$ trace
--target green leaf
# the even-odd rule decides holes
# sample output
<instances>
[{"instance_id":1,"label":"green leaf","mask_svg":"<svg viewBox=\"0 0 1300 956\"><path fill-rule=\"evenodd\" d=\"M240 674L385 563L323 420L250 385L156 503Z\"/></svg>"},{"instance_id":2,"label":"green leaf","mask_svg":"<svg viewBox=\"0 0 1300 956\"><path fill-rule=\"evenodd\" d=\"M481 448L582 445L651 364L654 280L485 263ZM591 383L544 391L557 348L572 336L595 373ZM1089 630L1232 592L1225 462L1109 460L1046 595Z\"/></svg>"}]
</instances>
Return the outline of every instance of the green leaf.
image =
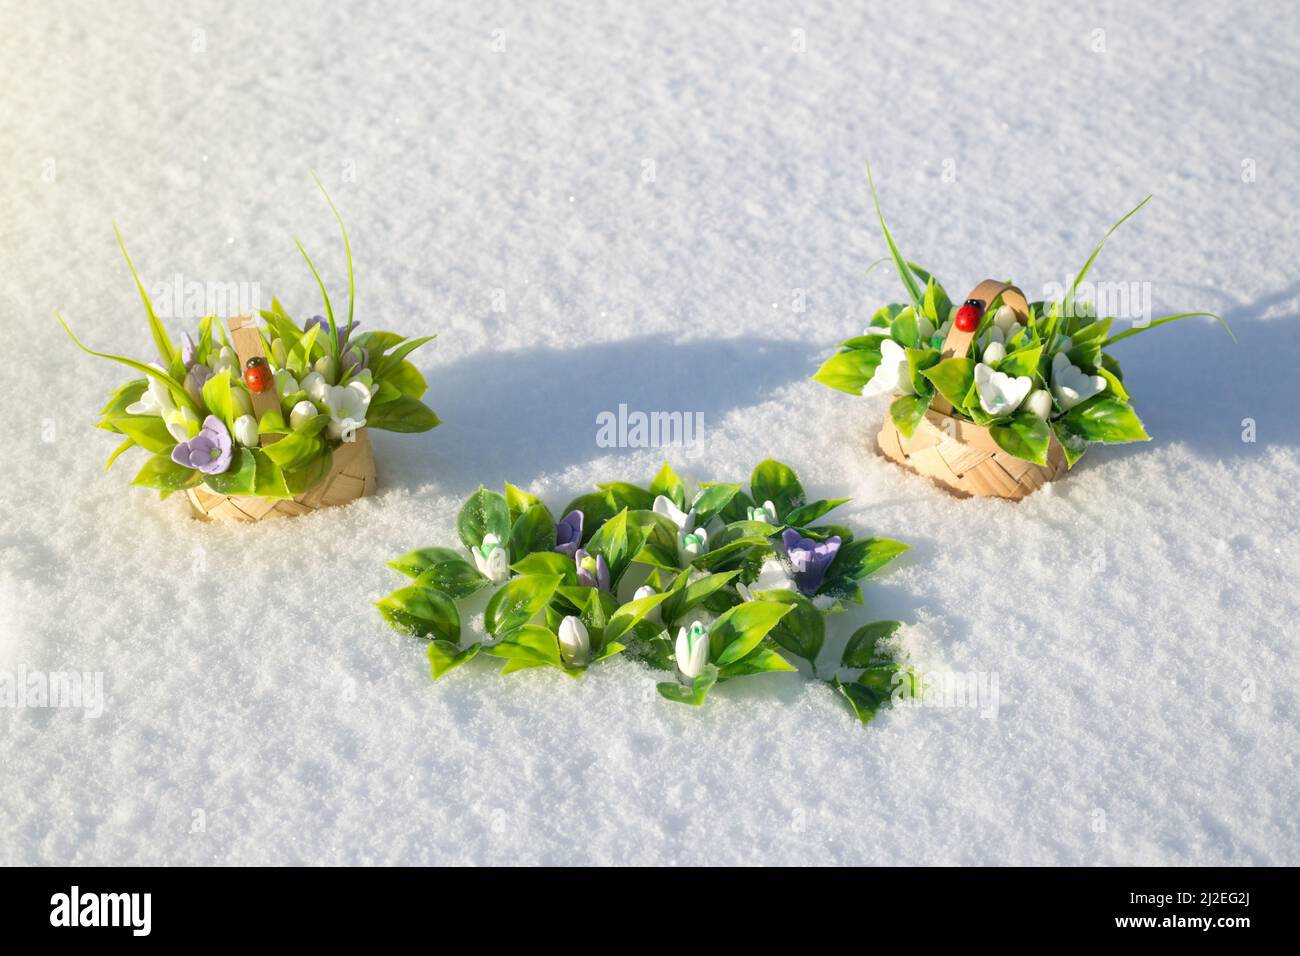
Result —
<instances>
[{"instance_id":1,"label":"green leaf","mask_svg":"<svg viewBox=\"0 0 1300 956\"><path fill-rule=\"evenodd\" d=\"M287 471L302 467L323 452L324 446L323 440L303 430L293 433L280 440L262 447L262 452L281 469ZM316 416L324 419L328 420L328 416Z\"/></svg>"},{"instance_id":2,"label":"green leaf","mask_svg":"<svg viewBox=\"0 0 1300 956\"><path fill-rule=\"evenodd\" d=\"M166 424L160 417L151 415L118 415L109 419L116 430L131 439L141 447L152 453L170 452L177 443L168 430Z\"/></svg>"},{"instance_id":3,"label":"green leaf","mask_svg":"<svg viewBox=\"0 0 1300 956\"><path fill-rule=\"evenodd\" d=\"M670 593L656 593L627 603L618 608L610 618L605 628L604 637L606 641L616 640L626 634L650 612L670 597Z\"/></svg>"},{"instance_id":4,"label":"green leaf","mask_svg":"<svg viewBox=\"0 0 1300 956\"><path fill-rule=\"evenodd\" d=\"M1117 342L1133 336L1150 329L1186 318L1200 316L1213 318L1221 324L1235 343L1236 339L1230 328L1222 318L1214 313L1204 312L1191 312L1164 317L1153 320L1142 326L1135 326L1108 338L1101 344L1103 348Z\"/></svg>"},{"instance_id":5,"label":"green leaf","mask_svg":"<svg viewBox=\"0 0 1300 956\"><path fill-rule=\"evenodd\" d=\"M689 578L690 572L683 572L674 583L662 609L662 616L665 622L676 622L719 590L740 575L740 569L725 572L710 574L681 587Z\"/></svg>"},{"instance_id":6,"label":"green leaf","mask_svg":"<svg viewBox=\"0 0 1300 956\"><path fill-rule=\"evenodd\" d=\"M426 380L416 366L409 361L402 361L398 367L386 373L382 380L377 379L382 387L391 385L397 389L400 394L415 399L421 399L428 387Z\"/></svg>"},{"instance_id":7,"label":"green leaf","mask_svg":"<svg viewBox=\"0 0 1300 956\"><path fill-rule=\"evenodd\" d=\"M1066 458L1067 468L1071 468L1084 453L1087 448L1088 441L1076 427L1062 419L1057 419L1051 423L1051 427L1064 452Z\"/></svg>"},{"instance_id":8,"label":"green leaf","mask_svg":"<svg viewBox=\"0 0 1300 956\"><path fill-rule=\"evenodd\" d=\"M1111 392L1113 396L1122 402L1127 402L1131 401L1131 396L1127 391L1118 375L1117 375L1104 365L1096 367L1096 372L1106 380L1107 384L1107 390Z\"/></svg>"},{"instance_id":9,"label":"green leaf","mask_svg":"<svg viewBox=\"0 0 1300 956\"><path fill-rule=\"evenodd\" d=\"M793 605L793 610L779 620L771 632L772 639L784 649L806 660L815 667L816 659L824 643L825 635L825 620L820 610L807 598L795 591L783 590L755 591L753 595L757 601L772 602Z\"/></svg>"},{"instance_id":10,"label":"green leaf","mask_svg":"<svg viewBox=\"0 0 1300 956\"><path fill-rule=\"evenodd\" d=\"M451 598L439 591L426 587L412 585L398 589L375 604L386 621L397 630L416 636L447 641L454 645L459 641L461 626L458 610Z\"/></svg>"},{"instance_id":11,"label":"green leaf","mask_svg":"<svg viewBox=\"0 0 1300 956\"><path fill-rule=\"evenodd\" d=\"M1017 458L1045 466L1050 437L1050 430L1046 421L1029 411L1022 410L1015 413L1007 423L989 425L989 434L998 446L1009 454Z\"/></svg>"},{"instance_id":12,"label":"green leaf","mask_svg":"<svg viewBox=\"0 0 1300 956\"><path fill-rule=\"evenodd\" d=\"M457 528L461 541L468 550L481 545L486 534L495 534L503 544L508 540L511 528L509 509L504 496L481 486L463 505L457 517Z\"/></svg>"},{"instance_id":13,"label":"green leaf","mask_svg":"<svg viewBox=\"0 0 1300 956\"><path fill-rule=\"evenodd\" d=\"M158 453L148 459L132 481L133 485L158 489L162 499L177 491L197 486L203 480L203 474L194 469L186 468L176 463L168 454Z\"/></svg>"},{"instance_id":14,"label":"green leaf","mask_svg":"<svg viewBox=\"0 0 1300 956\"><path fill-rule=\"evenodd\" d=\"M289 498L293 497L282 469L259 448L249 449L256 459L256 475L254 493L260 496L275 498Z\"/></svg>"},{"instance_id":15,"label":"green leaf","mask_svg":"<svg viewBox=\"0 0 1300 956\"><path fill-rule=\"evenodd\" d=\"M1072 433L1080 435L1087 441L1114 443L1151 440L1139 418L1129 405L1104 393L1069 410L1062 418Z\"/></svg>"},{"instance_id":16,"label":"green leaf","mask_svg":"<svg viewBox=\"0 0 1300 956\"><path fill-rule=\"evenodd\" d=\"M225 424L231 435L234 435L234 404L231 392L231 375L227 369L209 378L203 385L202 394L203 402L209 412Z\"/></svg>"},{"instance_id":17,"label":"green leaf","mask_svg":"<svg viewBox=\"0 0 1300 956\"><path fill-rule=\"evenodd\" d=\"M797 667L791 664L774 649L764 646L760 646L741 660L726 665L720 668L720 677L729 678L752 675L769 672L786 672L797 671Z\"/></svg>"},{"instance_id":18,"label":"green leaf","mask_svg":"<svg viewBox=\"0 0 1300 956\"><path fill-rule=\"evenodd\" d=\"M947 319L952 307L952 303L946 291L930 276L927 281L923 305L923 313L932 323L936 329ZM909 262L909 266L914 273L916 270Z\"/></svg>"},{"instance_id":19,"label":"green leaf","mask_svg":"<svg viewBox=\"0 0 1300 956\"><path fill-rule=\"evenodd\" d=\"M174 375L178 371L172 367L178 363L179 354L158 317L142 282L125 247L121 234L115 223L114 228L122 253L134 280L144 307L151 335L164 368Z\"/></svg>"},{"instance_id":20,"label":"green leaf","mask_svg":"<svg viewBox=\"0 0 1300 956\"><path fill-rule=\"evenodd\" d=\"M615 507L610 495L604 491L585 494L571 501L563 510L562 514L566 515L576 510L584 515L583 530L583 541L587 542L605 522L620 510Z\"/></svg>"},{"instance_id":21,"label":"green leaf","mask_svg":"<svg viewBox=\"0 0 1300 956\"><path fill-rule=\"evenodd\" d=\"M855 682L843 683L836 676L830 683L848 702L858 720L863 724L869 723L876 715L887 699L872 689Z\"/></svg>"},{"instance_id":22,"label":"green leaf","mask_svg":"<svg viewBox=\"0 0 1300 956\"><path fill-rule=\"evenodd\" d=\"M880 207L869 162L867 170L872 198L877 216L893 262L907 292L915 313L920 314L923 307L921 289L908 262L904 259L886 225Z\"/></svg>"},{"instance_id":23,"label":"green leaf","mask_svg":"<svg viewBox=\"0 0 1300 956\"><path fill-rule=\"evenodd\" d=\"M237 448L233 450L231 465L224 473L206 476L205 483L212 491L222 495L252 495L256 485L257 459L249 448Z\"/></svg>"},{"instance_id":24,"label":"green leaf","mask_svg":"<svg viewBox=\"0 0 1300 956\"><path fill-rule=\"evenodd\" d=\"M1096 258L1111 235L1126 221L1146 204L1153 197L1149 195L1111 227L1089 257L1084 265L1076 276L1069 292L1064 299L1066 304L1072 301L1079 285L1089 272Z\"/></svg>"},{"instance_id":25,"label":"green leaf","mask_svg":"<svg viewBox=\"0 0 1300 956\"><path fill-rule=\"evenodd\" d=\"M910 438L928 410L930 402L930 397L911 395L902 395L892 401L889 409L892 421L899 432L905 437Z\"/></svg>"},{"instance_id":26,"label":"green leaf","mask_svg":"<svg viewBox=\"0 0 1300 956\"><path fill-rule=\"evenodd\" d=\"M725 665L739 660L749 654L783 617L793 609L793 605L765 602L746 602L725 612L709 627L710 656L719 665Z\"/></svg>"},{"instance_id":27,"label":"green leaf","mask_svg":"<svg viewBox=\"0 0 1300 956\"><path fill-rule=\"evenodd\" d=\"M131 380L113 391L108 401L100 413L100 418L111 418L115 416L129 414L127 408L139 400L148 387L148 379L140 378Z\"/></svg>"},{"instance_id":28,"label":"green leaf","mask_svg":"<svg viewBox=\"0 0 1300 956\"><path fill-rule=\"evenodd\" d=\"M635 555L640 551L644 541L644 536L640 527L628 521L628 511L624 509L604 523L590 539L585 546L588 551L594 554L602 554L609 566L611 583L617 583Z\"/></svg>"},{"instance_id":29,"label":"green leaf","mask_svg":"<svg viewBox=\"0 0 1300 956\"><path fill-rule=\"evenodd\" d=\"M647 490L626 482L611 482L598 485L601 490L607 492L616 509L627 509L635 511L650 510L653 504L654 496Z\"/></svg>"},{"instance_id":30,"label":"green leaf","mask_svg":"<svg viewBox=\"0 0 1300 956\"><path fill-rule=\"evenodd\" d=\"M852 499L821 499L804 505L794 509L785 516L785 523L794 527L802 527L820 519L828 513L843 504L847 503Z\"/></svg>"},{"instance_id":31,"label":"green leaf","mask_svg":"<svg viewBox=\"0 0 1300 956\"><path fill-rule=\"evenodd\" d=\"M512 564L511 569L521 575L560 575L565 585L576 585L576 568L574 559L553 551L547 552L535 552Z\"/></svg>"},{"instance_id":32,"label":"green leaf","mask_svg":"<svg viewBox=\"0 0 1300 956\"><path fill-rule=\"evenodd\" d=\"M352 329L355 297L355 287L352 256L349 241L344 222L328 193L318 177L313 172L312 176L339 224L341 230L345 251L347 265L349 286L348 330Z\"/></svg>"},{"instance_id":33,"label":"green leaf","mask_svg":"<svg viewBox=\"0 0 1300 956\"><path fill-rule=\"evenodd\" d=\"M686 510L685 491L685 485L666 461L650 484L649 491L652 498L662 495L672 501L675 506L682 510Z\"/></svg>"},{"instance_id":34,"label":"green leaf","mask_svg":"<svg viewBox=\"0 0 1300 956\"><path fill-rule=\"evenodd\" d=\"M512 526L529 508L539 503L539 498L507 482L505 482L505 495L504 495L507 505Z\"/></svg>"},{"instance_id":35,"label":"green leaf","mask_svg":"<svg viewBox=\"0 0 1300 956\"><path fill-rule=\"evenodd\" d=\"M696 527L707 524L713 516L723 511L741 490L738 484L713 483L705 487L691 504L691 508L696 512Z\"/></svg>"},{"instance_id":36,"label":"green leaf","mask_svg":"<svg viewBox=\"0 0 1300 956\"><path fill-rule=\"evenodd\" d=\"M877 537L849 540L840 547L827 571L827 578L846 578L853 581L859 580L873 573L910 549L910 546L896 540Z\"/></svg>"},{"instance_id":37,"label":"green leaf","mask_svg":"<svg viewBox=\"0 0 1300 956\"><path fill-rule=\"evenodd\" d=\"M477 643L471 645L463 650L459 649L457 644L443 640L431 640L428 645L427 653L431 668L432 677L435 681L451 670L473 658L479 653L481 645Z\"/></svg>"},{"instance_id":38,"label":"green leaf","mask_svg":"<svg viewBox=\"0 0 1300 956\"><path fill-rule=\"evenodd\" d=\"M511 579L496 592L489 601L484 613L484 624L489 634L498 635L528 623L532 617L543 609L563 580L559 575L527 575Z\"/></svg>"},{"instance_id":39,"label":"green leaf","mask_svg":"<svg viewBox=\"0 0 1300 956\"><path fill-rule=\"evenodd\" d=\"M512 564L535 552L551 552L557 541L556 523L545 505L539 502L530 507L513 525L510 532L508 544L508 551Z\"/></svg>"},{"instance_id":40,"label":"green leaf","mask_svg":"<svg viewBox=\"0 0 1300 956\"><path fill-rule=\"evenodd\" d=\"M284 471L284 480L290 494L295 497L303 494L315 487L330 473L333 463L333 452L326 446L320 455L312 459L306 464L300 467Z\"/></svg>"},{"instance_id":41,"label":"green leaf","mask_svg":"<svg viewBox=\"0 0 1300 956\"><path fill-rule=\"evenodd\" d=\"M675 682L662 682L657 684L657 691L666 699L691 706L698 707L703 703L710 690L718 680L719 674L718 668L710 664L705 666L701 674L695 678L690 686Z\"/></svg>"},{"instance_id":42,"label":"green leaf","mask_svg":"<svg viewBox=\"0 0 1300 956\"><path fill-rule=\"evenodd\" d=\"M198 416L200 410L197 404L184 388L182 383L170 374L158 370L150 366L125 357L100 352L90 349L81 343L57 311L56 317L74 343L83 351L95 357L117 362L161 382L169 388L176 403L191 410Z\"/></svg>"},{"instance_id":43,"label":"green leaf","mask_svg":"<svg viewBox=\"0 0 1300 956\"><path fill-rule=\"evenodd\" d=\"M881 361L881 356L878 344L875 349L855 348L836 353L826 360L814 375L813 379L831 388L853 395L861 395L863 388L873 377Z\"/></svg>"},{"instance_id":44,"label":"green leaf","mask_svg":"<svg viewBox=\"0 0 1300 956\"><path fill-rule=\"evenodd\" d=\"M890 336L899 344L907 348L915 348L920 341L920 334L917 313L913 308L909 307L902 310L894 319L890 327Z\"/></svg>"},{"instance_id":45,"label":"green leaf","mask_svg":"<svg viewBox=\"0 0 1300 956\"><path fill-rule=\"evenodd\" d=\"M135 441L130 438L126 438L111 454L105 464L104 469L105 471L109 470L116 460L126 451L135 446Z\"/></svg>"},{"instance_id":46,"label":"green leaf","mask_svg":"<svg viewBox=\"0 0 1300 956\"><path fill-rule=\"evenodd\" d=\"M411 551L387 564L391 567L413 578L417 578L423 573L437 564L447 561L456 560L463 560L463 556L459 552L449 548L439 547L429 547Z\"/></svg>"},{"instance_id":47,"label":"green leaf","mask_svg":"<svg viewBox=\"0 0 1300 956\"><path fill-rule=\"evenodd\" d=\"M997 370L1013 377L1034 377L1037 373L1043 346L1040 344L1008 353L997 365Z\"/></svg>"},{"instance_id":48,"label":"green leaf","mask_svg":"<svg viewBox=\"0 0 1300 956\"><path fill-rule=\"evenodd\" d=\"M438 562L424 570L415 580L415 586L434 589L443 593L454 600L461 600L489 585L490 581L465 559L458 557Z\"/></svg>"},{"instance_id":49,"label":"green leaf","mask_svg":"<svg viewBox=\"0 0 1300 956\"><path fill-rule=\"evenodd\" d=\"M366 422L368 427L402 433L415 433L427 431L442 423L436 414L419 400L407 395L403 396L368 411Z\"/></svg>"},{"instance_id":50,"label":"green leaf","mask_svg":"<svg viewBox=\"0 0 1300 956\"><path fill-rule=\"evenodd\" d=\"M902 625L897 621L878 621L861 626L852 634L843 651L841 666L853 668L864 668L879 662L882 658L877 655L877 646L879 642L892 636Z\"/></svg>"},{"instance_id":51,"label":"green leaf","mask_svg":"<svg viewBox=\"0 0 1300 956\"><path fill-rule=\"evenodd\" d=\"M964 357L955 357L945 359L930 367L923 370L921 374L927 378L950 404L958 408L964 407L967 396L974 386L973 376L975 363L972 359Z\"/></svg>"},{"instance_id":52,"label":"green leaf","mask_svg":"<svg viewBox=\"0 0 1300 956\"><path fill-rule=\"evenodd\" d=\"M514 629L505 635L499 643L484 648L483 652L491 656L508 659L520 663L503 673L510 673L526 668L520 664L531 666L551 666L568 671L562 660L557 635L548 628L535 625L525 625Z\"/></svg>"},{"instance_id":53,"label":"green leaf","mask_svg":"<svg viewBox=\"0 0 1300 956\"><path fill-rule=\"evenodd\" d=\"M271 408L266 411L259 422L259 435L267 435L272 434L285 435L290 433L291 429L285 420L279 408Z\"/></svg>"},{"instance_id":54,"label":"green leaf","mask_svg":"<svg viewBox=\"0 0 1300 956\"><path fill-rule=\"evenodd\" d=\"M769 500L773 502L778 517L782 517L806 503L806 494L795 472L786 465L769 458L756 466L751 477L751 491L753 500L760 504Z\"/></svg>"}]
</instances>

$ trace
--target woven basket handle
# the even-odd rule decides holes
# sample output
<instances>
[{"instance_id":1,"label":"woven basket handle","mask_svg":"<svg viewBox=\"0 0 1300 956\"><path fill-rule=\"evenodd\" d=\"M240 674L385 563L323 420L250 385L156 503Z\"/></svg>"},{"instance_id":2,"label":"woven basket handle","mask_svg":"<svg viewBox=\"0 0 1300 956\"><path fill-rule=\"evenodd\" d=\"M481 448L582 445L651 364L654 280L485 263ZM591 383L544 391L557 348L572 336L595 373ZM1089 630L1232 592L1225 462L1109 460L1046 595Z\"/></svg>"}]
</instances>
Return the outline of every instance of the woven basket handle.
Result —
<instances>
[{"instance_id":1,"label":"woven basket handle","mask_svg":"<svg viewBox=\"0 0 1300 956\"><path fill-rule=\"evenodd\" d=\"M238 374L242 375L249 361L254 358L266 358L265 350L255 320L250 316L236 316L226 320L232 343L238 357L240 370ZM255 414L259 422L267 411L272 409L279 410L279 402L275 388L259 393L249 391ZM260 443L264 445L280 437L274 435L262 436Z\"/></svg>"},{"instance_id":2,"label":"woven basket handle","mask_svg":"<svg viewBox=\"0 0 1300 956\"><path fill-rule=\"evenodd\" d=\"M974 300L979 301L983 313L994 300L1001 296L1004 304L1010 307L1016 315L1017 321L1022 325L1027 323L1029 310L1026 298L1018 287L991 279L986 279L978 284L963 301ZM941 359L965 356L976 332L964 332L958 329L954 323L947 335L941 349Z\"/></svg>"}]
</instances>

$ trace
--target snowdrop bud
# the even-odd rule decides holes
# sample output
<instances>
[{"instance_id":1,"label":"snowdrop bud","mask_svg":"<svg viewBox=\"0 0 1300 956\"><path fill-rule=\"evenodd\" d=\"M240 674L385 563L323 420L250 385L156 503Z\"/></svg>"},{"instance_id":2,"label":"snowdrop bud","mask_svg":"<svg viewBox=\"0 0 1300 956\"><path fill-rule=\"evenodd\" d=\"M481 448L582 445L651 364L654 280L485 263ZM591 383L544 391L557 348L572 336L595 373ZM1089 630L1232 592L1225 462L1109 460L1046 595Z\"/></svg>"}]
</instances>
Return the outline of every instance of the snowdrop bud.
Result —
<instances>
[{"instance_id":1,"label":"snowdrop bud","mask_svg":"<svg viewBox=\"0 0 1300 956\"><path fill-rule=\"evenodd\" d=\"M1052 397L1045 389L1035 389L1025 401L1023 407L1037 416L1046 420L1050 416L1052 409Z\"/></svg>"},{"instance_id":2,"label":"snowdrop bud","mask_svg":"<svg viewBox=\"0 0 1300 956\"><path fill-rule=\"evenodd\" d=\"M988 344L984 350L983 357L984 362L991 365L1001 361L1006 355L1006 351L1005 347L1001 342L993 341Z\"/></svg>"},{"instance_id":3,"label":"snowdrop bud","mask_svg":"<svg viewBox=\"0 0 1300 956\"><path fill-rule=\"evenodd\" d=\"M232 376L237 374L238 370L238 362L237 357L232 349L228 346L223 346L220 351L214 366L214 373L219 374L223 371L227 371L231 372Z\"/></svg>"},{"instance_id":4,"label":"snowdrop bud","mask_svg":"<svg viewBox=\"0 0 1300 956\"><path fill-rule=\"evenodd\" d=\"M331 386L324 376L313 370L303 377L300 383L300 387L315 403L324 404Z\"/></svg>"},{"instance_id":5,"label":"snowdrop bud","mask_svg":"<svg viewBox=\"0 0 1300 956\"><path fill-rule=\"evenodd\" d=\"M698 621L688 627L682 627L679 631L675 645L675 655L677 666L683 677L692 680L701 674L708 662L709 638L707 629Z\"/></svg>"},{"instance_id":6,"label":"snowdrop bud","mask_svg":"<svg viewBox=\"0 0 1300 956\"><path fill-rule=\"evenodd\" d=\"M337 382L338 376L338 364L333 356L325 355L315 361L313 369L323 377L328 383L333 384Z\"/></svg>"},{"instance_id":7,"label":"snowdrop bud","mask_svg":"<svg viewBox=\"0 0 1300 956\"><path fill-rule=\"evenodd\" d=\"M245 414L237 418L234 423L234 436L239 443L246 447L256 447L259 439L259 432L257 420L250 414Z\"/></svg>"},{"instance_id":8,"label":"snowdrop bud","mask_svg":"<svg viewBox=\"0 0 1300 956\"><path fill-rule=\"evenodd\" d=\"M494 583L502 582L509 577L508 554L497 535L490 533L485 535L480 546L471 550L478 569L481 573Z\"/></svg>"},{"instance_id":9,"label":"snowdrop bud","mask_svg":"<svg viewBox=\"0 0 1300 956\"><path fill-rule=\"evenodd\" d=\"M988 342L1004 343L1005 337L1003 330L995 325L989 328L986 334Z\"/></svg>"},{"instance_id":10,"label":"snowdrop bud","mask_svg":"<svg viewBox=\"0 0 1300 956\"><path fill-rule=\"evenodd\" d=\"M295 430L301 428L318 414L316 407L311 401L303 400L295 404L290 413L289 426Z\"/></svg>"},{"instance_id":11,"label":"snowdrop bud","mask_svg":"<svg viewBox=\"0 0 1300 956\"><path fill-rule=\"evenodd\" d=\"M1010 306L1003 305L996 312L993 319L994 325L1002 331L1005 336L1009 336L1013 331L1017 323L1017 319L1016 314Z\"/></svg>"},{"instance_id":12,"label":"snowdrop bud","mask_svg":"<svg viewBox=\"0 0 1300 956\"><path fill-rule=\"evenodd\" d=\"M274 372L273 377L274 384L277 395L283 399L299 391L301 387L298 381L287 369L281 368Z\"/></svg>"},{"instance_id":13,"label":"snowdrop bud","mask_svg":"<svg viewBox=\"0 0 1300 956\"><path fill-rule=\"evenodd\" d=\"M1063 336L1056 344L1052 350L1052 354L1063 353L1070 351L1073 347L1072 339L1068 336Z\"/></svg>"},{"instance_id":14,"label":"snowdrop bud","mask_svg":"<svg viewBox=\"0 0 1300 956\"><path fill-rule=\"evenodd\" d=\"M651 586L647 585L643 585L634 592L633 600L639 600L657 595L659 592Z\"/></svg>"},{"instance_id":15,"label":"snowdrop bud","mask_svg":"<svg viewBox=\"0 0 1300 956\"><path fill-rule=\"evenodd\" d=\"M590 652L590 642L588 630L578 617L570 615L563 618L558 629L558 639L562 660L571 666L582 666L588 663Z\"/></svg>"},{"instance_id":16,"label":"snowdrop bud","mask_svg":"<svg viewBox=\"0 0 1300 956\"><path fill-rule=\"evenodd\" d=\"M933 325L927 317L922 315L918 317L917 323L920 337L923 342L928 341L935 333L935 329Z\"/></svg>"},{"instance_id":17,"label":"snowdrop bud","mask_svg":"<svg viewBox=\"0 0 1300 956\"><path fill-rule=\"evenodd\" d=\"M283 340L277 337L271 342L271 357L277 369L284 369L287 362L287 356Z\"/></svg>"},{"instance_id":18,"label":"snowdrop bud","mask_svg":"<svg viewBox=\"0 0 1300 956\"><path fill-rule=\"evenodd\" d=\"M250 395L244 388L236 386L231 389L231 397L236 417L253 414L253 408Z\"/></svg>"}]
</instances>

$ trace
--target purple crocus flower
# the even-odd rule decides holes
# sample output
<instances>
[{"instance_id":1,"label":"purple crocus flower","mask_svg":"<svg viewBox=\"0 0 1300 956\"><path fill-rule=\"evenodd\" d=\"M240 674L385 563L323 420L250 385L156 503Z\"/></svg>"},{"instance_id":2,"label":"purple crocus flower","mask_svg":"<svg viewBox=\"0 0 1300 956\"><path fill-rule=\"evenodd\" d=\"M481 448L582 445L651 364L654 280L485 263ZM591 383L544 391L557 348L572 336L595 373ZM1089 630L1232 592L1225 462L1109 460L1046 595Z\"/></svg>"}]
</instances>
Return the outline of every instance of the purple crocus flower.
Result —
<instances>
[{"instance_id":1,"label":"purple crocus flower","mask_svg":"<svg viewBox=\"0 0 1300 956\"><path fill-rule=\"evenodd\" d=\"M594 587L606 592L610 592L610 573L608 565L604 556L599 554L592 556L584 549L578 549L575 555L575 562L579 586Z\"/></svg>"},{"instance_id":2,"label":"purple crocus flower","mask_svg":"<svg viewBox=\"0 0 1300 956\"><path fill-rule=\"evenodd\" d=\"M181 332L181 357L183 366L188 370L194 365L196 357L195 346L191 338L187 332Z\"/></svg>"},{"instance_id":3,"label":"purple crocus flower","mask_svg":"<svg viewBox=\"0 0 1300 956\"><path fill-rule=\"evenodd\" d=\"M801 537L796 530L787 527L781 536L786 554L792 569L794 581L800 592L805 595L813 595L821 585L828 569L840 547L841 540L837 535L820 542Z\"/></svg>"},{"instance_id":4,"label":"purple crocus flower","mask_svg":"<svg viewBox=\"0 0 1300 956\"><path fill-rule=\"evenodd\" d=\"M557 543L554 549L557 552L570 557L574 556L582 540L584 516L580 510L575 510L564 516L557 524L556 529Z\"/></svg>"},{"instance_id":5,"label":"purple crocus flower","mask_svg":"<svg viewBox=\"0 0 1300 956\"><path fill-rule=\"evenodd\" d=\"M196 363L190 366L183 383L186 391L197 403L202 403L202 389L204 385L214 374L208 366L202 363Z\"/></svg>"},{"instance_id":6,"label":"purple crocus flower","mask_svg":"<svg viewBox=\"0 0 1300 956\"><path fill-rule=\"evenodd\" d=\"M172 459L181 466L196 469L205 474L223 474L230 466L232 455L232 441L224 423L214 416L208 415L199 433L187 441L178 443L172 453Z\"/></svg>"},{"instance_id":7,"label":"purple crocus flower","mask_svg":"<svg viewBox=\"0 0 1300 956\"><path fill-rule=\"evenodd\" d=\"M342 371L345 375L354 371L358 372L365 369L368 363L368 350L363 347L354 347L344 352L341 364Z\"/></svg>"},{"instance_id":8,"label":"purple crocus flower","mask_svg":"<svg viewBox=\"0 0 1300 956\"><path fill-rule=\"evenodd\" d=\"M304 332L308 331L314 326L319 326L321 330L320 334L329 334L329 321L325 316L315 315L306 320L304 327ZM350 329L347 323L341 323L335 322L339 331L339 345L341 350L345 347L351 331L362 323L356 321L352 321Z\"/></svg>"}]
</instances>

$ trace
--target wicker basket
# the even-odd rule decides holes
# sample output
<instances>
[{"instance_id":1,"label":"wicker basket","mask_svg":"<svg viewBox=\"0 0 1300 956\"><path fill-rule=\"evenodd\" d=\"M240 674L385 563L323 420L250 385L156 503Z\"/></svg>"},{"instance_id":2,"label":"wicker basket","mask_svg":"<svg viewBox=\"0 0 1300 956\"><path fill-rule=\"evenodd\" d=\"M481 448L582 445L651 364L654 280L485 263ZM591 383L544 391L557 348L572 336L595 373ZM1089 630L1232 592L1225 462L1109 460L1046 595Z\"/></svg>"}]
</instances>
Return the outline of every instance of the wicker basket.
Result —
<instances>
[{"instance_id":1,"label":"wicker basket","mask_svg":"<svg viewBox=\"0 0 1300 956\"><path fill-rule=\"evenodd\" d=\"M952 414L953 408L941 395L937 396L910 439L900 434L888 415L878 437L879 447L887 457L963 496L994 496L1019 500L1067 471L1065 452L1053 434L1050 438L1046 467L1011 456L996 444L986 428ZM984 280L966 298L978 300L985 308L1001 295L1003 304L1011 307L1023 325L1028 319L1028 305L1022 292L1016 287L993 280ZM942 345L941 359L966 355L975 333L959 331L954 324Z\"/></svg>"},{"instance_id":2,"label":"wicker basket","mask_svg":"<svg viewBox=\"0 0 1300 956\"><path fill-rule=\"evenodd\" d=\"M256 496L219 494L202 485L187 490L187 497L196 515L201 518L256 522L267 518L295 516L310 513L320 508L345 504L376 492L376 473L372 447L365 428L356 431L351 441L344 443L334 451L330 470L320 481L305 493L292 499L279 499ZM265 352L255 324L250 317L237 317L228 321L232 342L242 368L254 357L265 357ZM259 420L268 409L280 407L274 389L251 395L254 411ZM263 436L263 445L275 440L279 436Z\"/></svg>"}]
</instances>

